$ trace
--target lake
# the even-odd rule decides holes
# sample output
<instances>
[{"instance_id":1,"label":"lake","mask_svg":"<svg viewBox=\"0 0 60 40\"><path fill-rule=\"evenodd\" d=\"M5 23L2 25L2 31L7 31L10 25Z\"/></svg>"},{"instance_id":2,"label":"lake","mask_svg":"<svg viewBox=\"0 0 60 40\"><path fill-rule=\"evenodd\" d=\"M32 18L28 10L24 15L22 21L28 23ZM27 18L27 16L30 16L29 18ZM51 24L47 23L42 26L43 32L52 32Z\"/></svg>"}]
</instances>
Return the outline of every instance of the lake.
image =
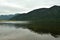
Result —
<instances>
[{"instance_id":1,"label":"lake","mask_svg":"<svg viewBox=\"0 0 60 40\"><path fill-rule=\"evenodd\" d=\"M26 28L24 28L21 26L20 28L16 28L16 26L19 26L15 24L17 23L13 24L11 22L6 24L4 23L1 24L0 22L0 40L60 40L60 37L54 38L56 37L51 36L51 34L39 34Z\"/></svg>"}]
</instances>

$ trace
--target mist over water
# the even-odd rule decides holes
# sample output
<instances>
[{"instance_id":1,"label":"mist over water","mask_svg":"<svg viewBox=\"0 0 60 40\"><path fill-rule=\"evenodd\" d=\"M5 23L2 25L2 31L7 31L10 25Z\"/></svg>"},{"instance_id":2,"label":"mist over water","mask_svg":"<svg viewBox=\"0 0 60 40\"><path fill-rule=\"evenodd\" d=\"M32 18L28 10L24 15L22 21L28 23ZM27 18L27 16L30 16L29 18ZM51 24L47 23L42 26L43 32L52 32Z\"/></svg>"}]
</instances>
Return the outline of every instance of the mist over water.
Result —
<instances>
[{"instance_id":1,"label":"mist over water","mask_svg":"<svg viewBox=\"0 0 60 40\"><path fill-rule=\"evenodd\" d=\"M15 25L10 24L12 25L8 24L6 25L5 23L4 25L0 25L0 40L60 40L60 38L55 38L49 34L39 34L29 30L29 29L17 28L15 28Z\"/></svg>"}]
</instances>

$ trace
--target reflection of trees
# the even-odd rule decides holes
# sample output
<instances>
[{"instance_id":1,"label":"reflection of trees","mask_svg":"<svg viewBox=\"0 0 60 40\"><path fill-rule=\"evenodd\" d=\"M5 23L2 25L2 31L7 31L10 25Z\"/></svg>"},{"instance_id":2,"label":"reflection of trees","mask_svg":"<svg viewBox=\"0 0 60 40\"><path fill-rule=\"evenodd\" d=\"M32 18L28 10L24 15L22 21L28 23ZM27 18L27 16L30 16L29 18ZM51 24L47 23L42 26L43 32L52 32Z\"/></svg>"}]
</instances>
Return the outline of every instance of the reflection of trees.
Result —
<instances>
[{"instance_id":1,"label":"reflection of trees","mask_svg":"<svg viewBox=\"0 0 60 40\"><path fill-rule=\"evenodd\" d=\"M35 32L40 33L50 33L52 36L57 37L59 37L56 35L60 35L60 23L58 23L46 22L44 23L43 21L42 23L38 22L34 22L30 24L26 27L29 29Z\"/></svg>"},{"instance_id":2,"label":"reflection of trees","mask_svg":"<svg viewBox=\"0 0 60 40\"><path fill-rule=\"evenodd\" d=\"M56 38L58 37L58 34L52 33L51 34L52 36Z\"/></svg>"},{"instance_id":3,"label":"reflection of trees","mask_svg":"<svg viewBox=\"0 0 60 40\"><path fill-rule=\"evenodd\" d=\"M26 28L26 24L15 24L15 27L18 28L23 27L21 28Z\"/></svg>"},{"instance_id":4,"label":"reflection of trees","mask_svg":"<svg viewBox=\"0 0 60 40\"><path fill-rule=\"evenodd\" d=\"M24 25L20 24L22 25L18 24L16 24L16 28L23 27L23 28L27 28L35 32L40 33L50 33L52 36L57 37L59 37L56 35L60 35L60 28L59 23L42 23L36 22L32 22L32 23Z\"/></svg>"}]
</instances>

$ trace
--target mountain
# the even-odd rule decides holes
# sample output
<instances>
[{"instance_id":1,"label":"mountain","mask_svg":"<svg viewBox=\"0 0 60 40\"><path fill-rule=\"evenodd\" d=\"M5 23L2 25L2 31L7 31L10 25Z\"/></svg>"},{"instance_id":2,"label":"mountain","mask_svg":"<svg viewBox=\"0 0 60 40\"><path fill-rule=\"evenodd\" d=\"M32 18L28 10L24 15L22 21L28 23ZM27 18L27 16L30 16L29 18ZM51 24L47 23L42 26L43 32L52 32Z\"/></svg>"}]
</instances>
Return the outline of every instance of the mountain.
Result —
<instances>
[{"instance_id":1,"label":"mountain","mask_svg":"<svg viewBox=\"0 0 60 40\"><path fill-rule=\"evenodd\" d=\"M33 21L52 21L50 20L55 21L57 20L58 22L60 19L60 6L55 6L57 5L53 6L49 8L41 8L33 10L27 13L21 14L16 15L9 20L20 20Z\"/></svg>"},{"instance_id":2,"label":"mountain","mask_svg":"<svg viewBox=\"0 0 60 40\"><path fill-rule=\"evenodd\" d=\"M0 20L8 20L14 16L15 15L0 15Z\"/></svg>"}]
</instances>

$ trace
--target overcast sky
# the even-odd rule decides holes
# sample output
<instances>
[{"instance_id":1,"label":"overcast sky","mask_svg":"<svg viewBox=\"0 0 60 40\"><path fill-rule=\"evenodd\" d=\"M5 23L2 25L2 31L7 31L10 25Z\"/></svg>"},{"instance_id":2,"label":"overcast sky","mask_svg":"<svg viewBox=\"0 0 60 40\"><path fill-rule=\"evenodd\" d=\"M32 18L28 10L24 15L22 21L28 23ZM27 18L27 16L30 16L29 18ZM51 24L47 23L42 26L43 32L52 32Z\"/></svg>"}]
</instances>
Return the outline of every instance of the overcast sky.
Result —
<instances>
[{"instance_id":1,"label":"overcast sky","mask_svg":"<svg viewBox=\"0 0 60 40\"><path fill-rule=\"evenodd\" d=\"M3 14L11 14L20 13L27 12L34 9L46 7L50 7L54 5L60 5L60 0L0 0L0 15Z\"/></svg>"}]
</instances>

